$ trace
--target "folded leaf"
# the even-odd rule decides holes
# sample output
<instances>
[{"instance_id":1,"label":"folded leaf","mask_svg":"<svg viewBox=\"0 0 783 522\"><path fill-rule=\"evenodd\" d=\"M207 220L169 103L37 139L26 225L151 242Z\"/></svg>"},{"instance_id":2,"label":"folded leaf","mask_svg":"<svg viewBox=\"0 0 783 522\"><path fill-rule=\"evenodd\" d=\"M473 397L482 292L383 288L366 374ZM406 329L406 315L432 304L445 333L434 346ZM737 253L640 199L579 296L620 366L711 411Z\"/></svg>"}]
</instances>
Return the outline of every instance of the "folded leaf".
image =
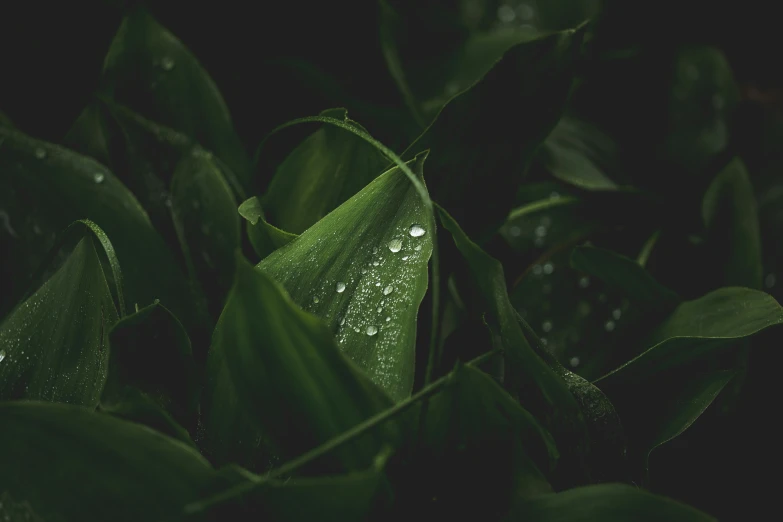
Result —
<instances>
[{"instance_id":1,"label":"folded leaf","mask_svg":"<svg viewBox=\"0 0 783 522\"><path fill-rule=\"evenodd\" d=\"M261 203L258 197L255 196L243 202L238 209L239 214L247 221L247 231L248 237L253 248L256 253L262 259L269 255L275 250L284 246L298 236L282 230L270 224L266 221Z\"/></svg>"},{"instance_id":2,"label":"folded leaf","mask_svg":"<svg viewBox=\"0 0 783 522\"><path fill-rule=\"evenodd\" d=\"M205 433L202 443L215 460L224 462L237 455L246 459L253 454L253 447L237 450L237 443L250 436L250 444L261 440L284 458L297 456L325 442L392 404L337 348L333 335L321 320L299 309L290 299L281 286L262 271L254 269L239 256L234 286L214 333L208 362L203 423ZM371 431L330 455L331 468L357 470L368 467L387 435L385 427L383 432Z\"/></svg>"},{"instance_id":3,"label":"folded leaf","mask_svg":"<svg viewBox=\"0 0 783 522\"><path fill-rule=\"evenodd\" d=\"M107 339L109 329L118 317L114 302L93 243L92 233L82 238L57 272L28 299L17 307L0 325L0 400L32 399L77 404L92 408L96 406L106 377L108 357Z\"/></svg>"},{"instance_id":4,"label":"folded leaf","mask_svg":"<svg viewBox=\"0 0 783 522\"><path fill-rule=\"evenodd\" d=\"M170 520L180 514L186 504L219 491L227 484L198 453L179 442L159 434L148 428L74 406L31 402L0 403L0 446L3 450L0 454L0 490L20 503L24 502L43 520L102 522L109 520L135 522L141 520L152 522Z\"/></svg>"},{"instance_id":5,"label":"folded leaf","mask_svg":"<svg viewBox=\"0 0 783 522\"><path fill-rule=\"evenodd\" d=\"M395 167L380 176L351 198L299 236L261 261L257 267L284 285L294 302L306 310L324 319L337 339L341 350L396 401L409 396L413 384L417 312L427 288L427 266L432 250L434 232L429 225L431 218L415 187L401 170ZM412 162L411 167L421 176L426 154L421 154Z\"/></svg>"}]
</instances>

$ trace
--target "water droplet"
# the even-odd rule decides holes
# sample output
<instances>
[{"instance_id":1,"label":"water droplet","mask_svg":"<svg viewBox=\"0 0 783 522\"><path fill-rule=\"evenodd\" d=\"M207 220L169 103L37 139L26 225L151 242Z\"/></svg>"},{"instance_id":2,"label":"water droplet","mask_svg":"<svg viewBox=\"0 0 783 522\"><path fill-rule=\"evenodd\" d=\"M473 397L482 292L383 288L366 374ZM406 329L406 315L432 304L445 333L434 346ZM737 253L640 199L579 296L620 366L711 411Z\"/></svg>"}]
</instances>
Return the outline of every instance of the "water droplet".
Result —
<instances>
[{"instance_id":1,"label":"water droplet","mask_svg":"<svg viewBox=\"0 0 783 522\"><path fill-rule=\"evenodd\" d=\"M354 330L357 334L358 333L360 332L360 329L357 327L355 327Z\"/></svg>"},{"instance_id":2,"label":"water droplet","mask_svg":"<svg viewBox=\"0 0 783 522\"><path fill-rule=\"evenodd\" d=\"M417 224L413 224L409 229L409 232L410 236L415 237L419 237L423 236L426 232L424 228Z\"/></svg>"},{"instance_id":3,"label":"water droplet","mask_svg":"<svg viewBox=\"0 0 783 522\"><path fill-rule=\"evenodd\" d=\"M321 302L320 301L319 297L315 296L313 298L313 302L317 304L317 303Z\"/></svg>"},{"instance_id":4,"label":"water droplet","mask_svg":"<svg viewBox=\"0 0 783 522\"><path fill-rule=\"evenodd\" d=\"M552 330L552 325L551 321L544 321L542 325L542 329L543 331L548 333L549 332Z\"/></svg>"},{"instance_id":5,"label":"water droplet","mask_svg":"<svg viewBox=\"0 0 783 522\"><path fill-rule=\"evenodd\" d=\"M539 275L541 274L543 269L541 265L540 264L536 264L535 266L534 264L532 271L534 275Z\"/></svg>"},{"instance_id":6,"label":"water droplet","mask_svg":"<svg viewBox=\"0 0 783 522\"><path fill-rule=\"evenodd\" d=\"M366 332L368 336L373 336L377 334L378 330L376 326L372 325L371 325L367 327Z\"/></svg>"},{"instance_id":7,"label":"water droplet","mask_svg":"<svg viewBox=\"0 0 783 522\"><path fill-rule=\"evenodd\" d=\"M165 71L169 71L172 70L175 64L173 59L169 57L163 57L161 61L161 66Z\"/></svg>"},{"instance_id":8,"label":"water droplet","mask_svg":"<svg viewBox=\"0 0 783 522\"><path fill-rule=\"evenodd\" d=\"M622 310L618 308L616 309L614 309L612 313L612 317L616 320L619 320L622 314Z\"/></svg>"},{"instance_id":9,"label":"water droplet","mask_svg":"<svg viewBox=\"0 0 783 522\"><path fill-rule=\"evenodd\" d=\"M373 266L379 266L379 261L375 260L377 261L373 261Z\"/></svg>"},{"instance_id":10,"label":"water droplet","mask_svg":"<svg viewBox=\"0 0 783 522\"><path fill-rule=\"evenodd\" d=\"M584 276L580 278L579 283L579 287L582 288L586 288L590 285L590 281L589 277L585 276Z\"/></svg>"},{"instance_id":11,"label":"water droplet","mask_svg":"<svg viewBox=\"0 0 783 522\"><path fill-rule=\"evenodd\" d=\"M341 317L339 320L339 324L340 326L344 325L345 321L345 317Z\"/></svg>"},{"instance_id":12,"label":"water droplet","mask_svg":"<svg viewBox=\"0 0 783 522\"><path fill-rule=\"evenodd\" d=\"M610 320L605 323L604 327L607 332L610 332L614 330L615 329L615 325L614 321Z\"/></svg>"},{"instance_id":13,"label":"water droplet","mask_svg":"<svg viewBox=\"0 0 783 522\"><path fill-rule=\"evenodd\" d=\"M345 291L346 287L345 283L341 282L337 282L336 285L336 291L337 293L341 293Z\"/></svg>"},{"instance_id":14,"label":"water droplet","mask_svg":"<svg viewBox=\"0 0 783 522\"><path fill-rule=\"evenodd\" d=\"M101 172L97 172L93 174L93 181L98 184L102 183L105 179L105 175Z\"/></svg>"},{"instance_id":15,"label":"water droplet","mask_svg":"<svg viewBox=\"0 0 783 522\"><path fill-rule=\"evenodd\" d=\"M377 312L380 313L383 311L383 308L379 306L377 309Z\"/></svg>"},{"instance_id":16,"label":"water droplet","mask_svg":"<svg viewBox=\"0 0 783 522\"><path fill-rule=\"evenodd\" d=\"M544 274L548 275L553 273L554 267L553 263L549 262L548 262L544 264L543 269Z\"/></svg>"},{"instance_id":17,"label":"water droplet","mask_svg":"<svg viewBox=\"0 0 783 522\"><path fill-rule=\"evenodd\" d=\"M384 288L383 293L384 295L388 295L392 293L394 290L393 286L389 285Z\"/></svg>"},{"instance_id":18,"label":"water droplet","mask_svg":"<svg viewBox=\"0 0 783 522\"><path fill-rule=\"evenodd\" d=\"M520 227L516 226L511 226L509 229L509 234L513 237L517 237L521 235L521 231Z\"/></svg>"},{"instance_id":19,"label":"water droplet","mask_svg":"<svg viewBox=\"0 0 783 522\"><path fill-rule=\"evenodd\" d=\"M418 245L413 249L416 251L421 251L422 247L422 245Z\"/></svg>"},{"instance_id":20,"label":"water droplet","mask_svg":"<svg viewBox=\"0 0 783 522\"><path fill-rule=\"evenodd\" d=\"M44 148L38 147L40 148L36 148L35 153L34 152L36 158L41 160L46 158L47 154L46 150Z\"/></svg>"},{"instance_id":21,"label":"water droplet","mask_svg":"<svg viewBox=\"0 0 783 522\"><path fill-rule=\"evenodd\" d=\"M547 232L546 226L540 225L536 227L535 231L535 235L538 237L542 237L546 236Z\"/></svg>"},{"instance_id":22,"label":"water droplet","mask_svg":"<svg viewBox=\"0 0 783 522\"><path fill-rule=\"evenodd\" d=\"M516 13L513 7L507 4L503 4L498 7L497 15L500 21L504 23L509 23L513 22L516 17Z\"/></svg>"},{"instance_id":23,"label":"water droplet","mask_svg":"<svg viewBox=\"0 0 783 522\"><path fill-rule=\"evenodd\" d=\"M6 352L4 350L0 350L0 362L2 362L5 358L6 356Z\"/></svg>"},{"instance_id":24,"label":"water droplet","mask_svg":"<svg viewBox=\"0 0 783 522\"><path fill-rule=\"evenodd\" d=\"M366 274L368 270L366 267L364 267L361 269L361 273L363 274Z\"/></svg>"},{"instance_id":25,"label":"water droplet","mask_svg":"<svg viewBox=\"0 0 783 522\"><path fill-rule=\"evenodd\" d=\"M402 259L403 261L407 261L408 260L410 256L403 256Z\"/></svg>"},{"instance_id":26,"label":"water droplet","mask_svg":"<svg viewBox=\"0 0 783 522\"><path fill-rule=\"evenodd\" d=\"M375 285L376 287L380 287L381 285L381 283L380 282L376 282Z\"/></svg>"},{"instance_id":27,"label":"water droplet","mask_svg":"<svg viewBox=\"0 0 783 522\"><path fill-rule=\"evenodd\" d=\"M546 346L548 344L548 340L546 338L542 337L540 339L542 345Z\"/></svg>"},{"instance_id":28,"label":"water droplet","mask_svg":"<svg viewBox=\"0 0 783 522\"><path fill-rule=\"evenodd\" d=\"M764 283L765 283L766 288L771 288L775 286L776 282L776 276L774 273L770 273L766 275Z\"/></svg>"},{"instance_id":29,"label":"water droplet","mask_svg":"<svg viewBox=\"0 0 783 522\"><path fill-rule=\"evenodd\" d=\"M395 253L400 251L402 247L402 241L399 239L393 239L388 243L388 247L391 252Z\"/></svg>"},{"instance_id":30,"label":"water droplet","mask_svg":"<svg viewBox=\"0 0 783 522\"><path fill-rule=\"evenodd\" d=\"M391 318L390 316L387 316L385 320L386 322L390 322Z\"/></svg>"},{"instance_id":31,"label":"water droplet","mask_svg":"<svg viewBox=\"0 0 783 522\"><path fill-rule=\"evenodd\" d=\"M569 363L571 367L576 367L580 364L580 360L579 357L573 356L575 357L570 358Z\"/></svg>"}]
</instances>

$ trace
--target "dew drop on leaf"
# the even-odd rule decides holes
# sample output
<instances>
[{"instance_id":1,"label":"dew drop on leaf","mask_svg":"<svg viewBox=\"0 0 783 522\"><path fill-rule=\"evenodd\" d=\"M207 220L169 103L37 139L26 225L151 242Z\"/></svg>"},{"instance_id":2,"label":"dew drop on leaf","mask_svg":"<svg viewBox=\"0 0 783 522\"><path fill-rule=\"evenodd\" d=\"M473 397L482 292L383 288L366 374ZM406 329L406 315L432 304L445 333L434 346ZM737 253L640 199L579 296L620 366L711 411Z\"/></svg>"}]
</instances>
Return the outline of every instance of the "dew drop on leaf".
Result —
<instances>
[{"instance_id":1,"label":"dew drop on leaf","mask_svg":"<svg viewBox=\"0 0 783 522\"><path fill-rule=\"evenodd\" d=\"M388 247L391 252L395 253L400 251L402 247L402 241L399 239L393 239L388 243Z\"/></svg>"},{"instance_id":2,"label":"dew drop on leaf","mask_svg":"<svg viewBox=\"0 0 783 522\"><path fill-rule=\"evenodd\" d=\"M391 318L390 316L387 316L385 320L386 322L390 322Z\"/></svg>"},{"instance_id":3,"label":"dew drop on leaf","mask_svg":"<svg viewBox=\"0 0 783 522\"><path fill-rule=\"evenodd\" d=\"M545 332L550 332L552 329L552 325L551 321L544 321L542 325L542 330Z\"/></svg>"},{"instance_id":4,"label":"dew drop on leaf","mask_svg":"<svg viewBox=\"0 0 783 522\"><path fill-rule=\"evenodd\" d=\"M340 326L344 325L345 321L345 317L341 317L339 320L339 324Z\"/></svg>"},{"instance_id":5,"label":"dew drop on leaf","mask_svg":"<svg viewBox=\"0 0 783 522\"><path fill-rule=\"evenodd\" d=\"M38 147L35 151L35 157L38 159L45 159L47 154L45 149Z\"/></svg>"},{"instance_id":6,"label":"dew drop on leaf","mask_svg":"<svg viewBox=\"0 0 783 522\"><path fill-rule=\"evenodd\" d=\"M317 304L318 303L320 302L320 299L316 296L313 297L313 302Z\"/></svg>"},{"instance_id":7,"label":"dew drop on leaf","mask_svg":"<svg viewBox=\"0 0 783 522\"><path fill-rule=\"evenodd\" d=\"M548 275L553 273L554 269L554 265L550 262L548 262L543 265L543 272Z\"/></svg>"},{"instance_id":8,"label":"dew drop on leaf","mask_svg":"<svg viewBox=\"0 0 783 522\"><path fill-rule=\"evenodd\" d=\"M614 330L615 329L615 325L614 321L610 320L605 323L605 330L608 332L610 332Z\"/></svg>"},{"instance_id":9,"label":"dew drop on leaf","mask_svg":"<svg viewBox=\"0 0 783 522\"><path fill-rule=\"evenodd\" d=\"M392 293L394 290L393 286L389 285L384 288L383 293L384 295L388 295Z\"/></svg>"},{"instance_id":10,"label":"dew drop on leaf","mask_svg":"<svg viewBox=\"0 0 783 522\"><path fill-rule=\"evenodd\" d=\"M5 358L6 356L6 352L4 350L0 350L0 362L2 362Z\"/></svg>"},{"instance_id":11,"label":"dew drop on leaf","mask_svg":"<svg viewBox=\"0 0 783 522\"><path fill-rule=\"evenodd\" d=\"M421 251L422 247L421 245L417 245L414 249L416 251Z\"/></svg>"},{"instance_id":12,"label":"dew drop on leaf","mask_svg":"<svg viewBox=\"0 0 783 522\"><path fill-rule=\"evenodd\" d=\"M336 285L336 291L337 293L341 293L345 291L346 287L345 283L341 282L337 282Z\"/></svg>"},{"instance_id":13,"label":"dew drop on leaf","mask_svg":"<svg viewBox=\"0 0 783 522\"><path fill-rule=\"evenodd\" d=\"M377 334L378 330L376 326L372 325L371 325L367 327L366 332L368 336L373 336Z\"/></svg>"},{"instance_id":14,"label":"dew drop on leaf","mask_svg":"<svg viewBox=\"0 0 783 522\"><path fill-rule=\"evenodd\" d=\"M415 237L419 237L423 236L426 232L424 228L418 224L414 224L410 226L409 232L410 236Z\"/></svg>"},{"instance_id":15,"label":"dew drop on leaf","mask_svg":"<svg viewBox=\"0 0 783 522\"><path fill-rule=\"evenodd\" d=\"M574 356L569 360L569 364L573 367L575 367L579 365L580 364L580 360L579 357Z\"/></svg>"},{"instance_id":16,"label":"dew drop on leaf","mask_svg":"<svg viewBox=\"0 0 783 522\"><path fill-rule=\"evenodd\" d=\"M161 66L165 71L169 71L172 70L175 64L173 60L169 57L163 57L161 61Z\"/></svg>"},{"instance_id":17,"label":"dew drop on leaf","mask_svg":"<svg viewBox=\"0 0 783 522\"><path fill-rule=\"evenodd\" d=\"M105 175L101 172L97 172L93 174L93 181L98 184L102 183L105 179Z\"/></svg>"},{"instance_id":18,"label":"dew drop on leaf","mask_svg":"<svg viewBox=\"0 0 783 522\"><path fill-rule=\"evenodd\" d=\"M613 310L612 315L615 320L619 320L622 314L622 313L621 309L617 308L618 309Z\"/></svg>"}]
</instances>

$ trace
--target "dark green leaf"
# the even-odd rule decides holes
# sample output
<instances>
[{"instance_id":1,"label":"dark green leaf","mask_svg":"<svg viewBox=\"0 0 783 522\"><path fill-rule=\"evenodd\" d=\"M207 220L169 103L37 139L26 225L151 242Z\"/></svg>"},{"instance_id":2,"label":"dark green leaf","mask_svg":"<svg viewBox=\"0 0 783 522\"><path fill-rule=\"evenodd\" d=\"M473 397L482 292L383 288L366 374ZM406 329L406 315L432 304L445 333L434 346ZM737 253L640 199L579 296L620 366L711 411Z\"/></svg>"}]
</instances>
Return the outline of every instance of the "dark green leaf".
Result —
<instances>
[{"instance_id":1,"label":"dark green leaf","mask_svg":"<svg viewBox=\"0 0 783 522\"><path fill-rule=\"evenodd\" d=\"M291 233L300 234L359 191L385 170L389 162L376 148L356 135L327 124L303 141L297 148L293 150L278 168L263 199L263 205L271 221L280 228ZM348 120L346 109L331 109L321 113L322 116L343 120L365 132L357 123Z\"/></svg>"},{"instance_id":2,"label":"dark green leaf","mask_svg":"<svg viewBox=\"0 0 783 522\"><path fill-rule=\"evenodd\" d=\"M428 167L427 181L432 197L468 227L470 235L491 233L501 225L514 201L514 192L541 142L546 138L560 117L571 87L575 61L584 33L584 29L559 33L512 47L478 83L452 100L441 110L436 119L406 152L404 158L430 148L433 152ZM500 115L525 123L506 125L497 125Z\"/></svg>"},{"instance_id":3,"label":"dark green leaf","mask_svg":"<svg viewBox=\"0 0 783 522\"><path fill-rule=\"evenodd\" d=\"M294 457L325 442L392 404L337 348L332 332L317 318L299 309L290 299L282 287L262 271L252 268L241 256L238 260L235 283L215 331L209 358L204 422L205 444L216 460L225 461L237 455L242 459L253 455L254 447L237 448L243 437L256 435L249 441L252 446L264 436L271 447L285 457ZM380 449L381 439L387 435L374 431L337 450L332 465L352 470L365 469Z\"/></svg>"},{"instance_id":4,"label":"dark green leaf","mask_svg":"<svg viewBox=\"0 0 783 522\"><path fill-rule=\"evenodd\" d=\"M251 173L249 159L233 127L227 106L211 78L180 41L163 27L145 10L141 7L132 9L124 19L105 58L102 90L117 102L127 106L151 120L181 132L214 153L224 161L246 186Z\"/></svg>"},{"instance_id":5,"label":"dark green leaf","mask_svg":"<svg viewBox=\"0 0 783 522\"><path fill-rule=\"evenodd\" d=\"M681 300L679 296L671 290L661 285L638 263L624 256L608 250L589 246L580 246L573 249L571 257L571 264L574 268L604 281L608 286L621 291L635 304L651 312L660 313L666 313L674 309Z\"/></svg>"},{"instance_id":6,"label":"dark green leaf","mask_svg":"<svg viewBox=\"0 0 783 522\"><path fill-rule=\"evenodd\" d=\"M613 521L659 522L663 521L678 522L711 522L713 518L693 508L666 498L652 494L630 486L619 484L603 484L577 488L551 495L546 495L521 503L503 520L507 522L520 521L574 522Z\"/></svg>"},{"instance_id":7,"label":"dark green leaf","mask_svg":"<svg viewBox=\"0 0 783 522\"><path fill-rule=\"evenodd\" d=\"M264 213L259 198L254 196L241 204L238 209L239 214L247 221L247 233L251 244L255 252L262 259L269 255L275 250L287 244L298 236L282 230L268 223L265 219Z\"/></svg>"},{"instance_id":8,"label":"dark green leaf","mask_svg":"<svg viewBox=\"0 0 783 522\"><path fill-rule=\"evenodd\" d=\"M72 403L92 407L96 407L106 375L108 358L107 339L109 327L117 320L117 313L92 237L89 235L81 239L62 267L28 299L17 307L0 325L0 399L33 399Z\"/></svg>"},{"instance_id":9,"label":"dark green leaf","mask_svg":"<svg viewBox=\"0 0 783 522\"><path fill-rule=\"evenodd\" d=\"M432 250L434 232L429 225L431 218L415 187L401 170L395 167L377 178L358 193L302 234L261 261L257 266L284 285L295 303L325 320L337 338L341 350L360 367L396 401L409 396L413 384L417 312L427 288L427 266ZM421 177L426 154L421 154L410 164Z\"/></svg>"},{"instance_id":10,"label":"dark green leaf","mask_svg":"<svg viewBox=\"0 0 783 522\"><path fill-rule=\"evenodd\" d=\"M169 520L181 513L186 504L221 490L225 482L198 453L184 445L147 428L74 406L30 402L0 403L0 446L3 450L0 454L0 489L17 502L24 502L45 521L88 521L103 522L109 520L135 522L142 520L151 522Z\"/></svg>"}]
</instances>

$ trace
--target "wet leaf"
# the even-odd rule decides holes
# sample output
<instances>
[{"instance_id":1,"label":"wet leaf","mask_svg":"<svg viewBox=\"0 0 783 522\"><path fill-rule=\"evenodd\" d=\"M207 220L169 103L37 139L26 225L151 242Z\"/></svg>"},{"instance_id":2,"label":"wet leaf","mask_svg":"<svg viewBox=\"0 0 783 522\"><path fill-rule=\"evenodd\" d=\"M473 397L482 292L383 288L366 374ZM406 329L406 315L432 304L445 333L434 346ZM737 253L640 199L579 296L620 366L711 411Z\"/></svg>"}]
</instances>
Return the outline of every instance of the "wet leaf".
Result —
<instances>
[{"instance_id":1,"label":"wet leaf","mask_svg":"<svg viewBox=\"0 0 783 522\"><path fill-rule=\"evenodd\" d=\"M261 203L258 197L254 196L241 204L238 209L239 214L247 221L246 225L248 237L253 248L256 253L262 259L267 256L275 250L287 244L298 236L282 230L270 224L266 221Z\"/></svg>"},{"instance_id":2,"label":"wet leaf","mask_svg":"<svg viewBox=\"0 0 783 522\"><path fill-rule=\"evenodd\" d=\"M351 198L299 236L261 261L257 266L283 284L293 300L305 310L324 319L337 339L341 350L363 370L397 402L408 396L413 385L417 312L427 288L427 264L431 254L434 231L428 227L431 219L415 187L400 169L395 167L380 176ZM409 165L421 176L426 154L421 154Z\"/></svg>"}]
</instances>

